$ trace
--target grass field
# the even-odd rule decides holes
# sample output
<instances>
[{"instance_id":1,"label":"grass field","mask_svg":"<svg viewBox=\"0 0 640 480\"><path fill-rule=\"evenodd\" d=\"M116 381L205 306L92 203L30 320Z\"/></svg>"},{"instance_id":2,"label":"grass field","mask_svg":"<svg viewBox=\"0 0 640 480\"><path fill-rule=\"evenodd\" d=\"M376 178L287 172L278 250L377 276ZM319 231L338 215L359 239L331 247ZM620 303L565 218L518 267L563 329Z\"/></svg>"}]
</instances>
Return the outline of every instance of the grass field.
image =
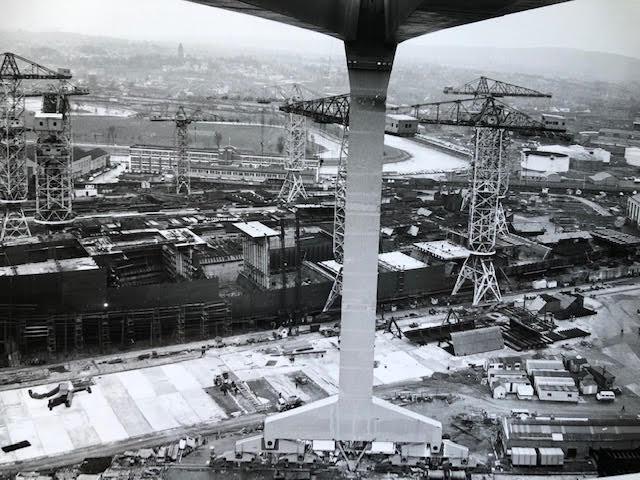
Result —
<instances>
[{"instance_id":1,"label":"grass field","mask_svg":"<svg viewBox=\"0 0 640 480\"><path fill-rule=\"evenodd\" d=\"M77 143L114 144L122 145L143 144L166 146L174 146L174 126L172 122L152 122L146 119L126 117L81 115L72 117L73 141ZM255 125L199 123L190 128L191 145L196 148L217 148L215 133L218 132L222 135L221 146L230 144L245 152L279 155L278 144L280 137L285 135L284 128L273 125L266 125L262 127ZM385 163L405 160L407 156L401 150L385 145ZM312 133L307 140L307 153L322 152L324 148L312 142Z\"/></svg>"},{"instance_id":2,"label":"grass field","mask_svg":"<svg viewBox=\"0 0 640 480\"><path fill-rule=\"evenodd\" d=\"M90 116L75 116L73 120L73 138L76 143L114 143L122 145L139 144L149 144L167 146L172 146L174 142L174 126L172 122L152 122L146 119L127 117ZM190 127L191 145L197 148L216 148L215 132L219 132L222 137L221 146L230 144L244 151L261 153L261 141L264 141L264 154L278 154L278 138L285 135L285 131L277 126L267 126L261 127L253 125L199 123Z\"/></svg>"}]
</instances>

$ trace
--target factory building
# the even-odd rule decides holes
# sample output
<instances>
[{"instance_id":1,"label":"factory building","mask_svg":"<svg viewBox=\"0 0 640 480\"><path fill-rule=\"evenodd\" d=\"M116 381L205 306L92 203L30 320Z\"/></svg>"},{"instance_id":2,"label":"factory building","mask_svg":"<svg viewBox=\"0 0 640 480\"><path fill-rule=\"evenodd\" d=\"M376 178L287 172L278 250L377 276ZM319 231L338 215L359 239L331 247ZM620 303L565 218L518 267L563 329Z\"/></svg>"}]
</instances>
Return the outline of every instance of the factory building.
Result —
<instances>
[{"instance_id":1,"label":"factory building","mask_svg":"<svg viewBox=\"0 0 640 480\"><path fill-rule=\"evenodd\" d=\"M192 177L205 179L220 180L245 180L250 181L283 180L286 175L284 157L241 154L233 146L227 146L218 150L214 149L189 149L188 154L191 164ZM173 173L175 166L175 154L173 149L169 147L146 145L132 145L129 149L132 173L167 174ZM307 169L301 172L303 182L311 184L317 181L319 163L318 159L306 159Z\"/></svg>"},{"instance_id":2,"label":"factory building","mask_svg":"<svg viewBox=\"0 0 640 480\"><path fill-rule=\"evenodd\" d=\"M504 452L511 452L513 448L559 448L563 451L565 460L580 460L589 457L593 450L605 449L620 450L630 450L640 447L640 419L634 417L622 418L618 416L612 417L590 418L559 418L539 416L525 418L505 417L502 421L501 429L498 435L498 440Z\"/></svg>"},{"instance_id":3,"label":"factory building","mask_svg":"<svg viewBox=\"0 0 640 480\"><path fill-rule=\"evenodd\" d=\"M107 168L110 163L110 155L105 151L98 148L87 151L74 146L73 151L73 155L72 174L73 178L77 178L82 177L94 172Z\"/></svg>"},{"instance_id":4,"label":"factory building","mask_svg":"<svg viewBox=\"0 0 640 480\"><path fill-rule=\"evenodd\" d=\"M89 150L74 146L72 150L72 176L75 180L81 177L85 177L91 173L103 170L110 166L110 154L99 148ZM28 144L26 149L27 153L27 174L29 177L34 176L36 171L35 154L35 150L34 145Z\"/></svg>"}]
</instances>

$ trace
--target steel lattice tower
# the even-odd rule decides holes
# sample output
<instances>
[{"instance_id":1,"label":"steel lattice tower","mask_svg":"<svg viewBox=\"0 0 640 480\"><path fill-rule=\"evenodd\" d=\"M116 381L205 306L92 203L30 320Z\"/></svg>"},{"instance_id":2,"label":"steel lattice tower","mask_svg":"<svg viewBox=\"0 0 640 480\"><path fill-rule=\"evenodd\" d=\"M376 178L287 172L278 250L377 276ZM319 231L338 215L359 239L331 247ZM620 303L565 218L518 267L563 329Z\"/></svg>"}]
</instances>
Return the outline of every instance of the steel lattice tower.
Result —
<instances>
[{"instance_id":1,"label":"steel lattice tower","mask_svg":"<svg viewBox=\"0 0 640 480\"><path fill-rule=\"evenodd\" d=\"M289 112L286 125L287 133L285 144L286 163L285 166L286 175L278 196L278 200L288 203L295 201L298 197L307 198L307 194L302 180L301 173L305 167L306 131L306 118Z\"/></svg>"},{"instance_id":2,"label":"steel lattice tower","mask_svg":"<svg viewBox=\"0 0 640 480\"><path fill-rule=\"evenodd\" d=\"M188 133L188 128L193 120L187 116L184 108L180 105L175 117L175 139L176 161L175 171L176 191L177 194L186 193L188 196L191 192L191 166L190 157L188 154L188 144L189 140Z\"/></svg>"},{"instance_id":3,"label":"steel lattice tower","mask_svg":"<svg viewBox=\"0 0 640 480\"><path fill-rule=\"evenodd\" d=\"M21 78L8 79L1 80L0 101L0 112L2 124L0 126L0 145L2 149L0 156L0 202L4 207L4 214L0 236L1 242L9 239L30 236L30 230L22 206L27 199L28 182L26 173L25 102L25 98L21 86Z\"/></svg>"},{"instance_id":4,"label":"steel lattice tower","mask_svg":"<svg viewBox=\"0 0 640 480\"><path fill-rule=\"evenodd\" d=\"M0 240L30 236L30 231L22 209L22 204L27 200L28 182L26 173L25 124L25 94L22 89L22 80L63 80L72 78L70 72L61 68L57 72L10 52L5 52L2 57L2 63L0 67L0 122L0 145L2 149L0 156L0 203L4 204L5 210L0 236Z\"/></svg>"},{"instance_id":5,"label":"steel lattice tower","mask_svg":"<svg viewBox=\"0 0 640 480\"><path fill-rule=\"evenodd\" d=\"M347 165L348 151L348 126L344 124L342 132L339 160L336 178L335 191L334 225L333 238L333 248L334 258L339 267L334 283L324 306L323 311L327 311L341 294L342 290L342 268L344 261L344 249L345 217Z\"/></svg>"},{"instance_id":6,"label":"steel lattice tower","mask_svg":"<svg viewBox=\"0 0 640 480\"><path fill-rule=\"evenodd\" d=\"M302 179L301 172L305 169L306 139L306 117L289 112L287 113L286 130L285 150L286 160L285 167L286 175L277 198L280 201L288 204L293 202L299 197L308 198ZM291 98L288 99L288 103L293 103L302 99L302 95L299 87L294 85L294 92Z\"/></svg>"},{"instance_id":7,"label":"steel lattice tower","mask_svg":"<svg viewBox=\"0 0 640 480\"><path fill-rule=\"evenodd\" d=\"M191 192L191 159L188 151L189 141L189 134L188 130L191 123L201 121L216 121L221 119L219 116L211 114L204 114L199 108L188 115L183 106L179 106L174 116L168 116L154 115L150 116L150 121L173 122L175 125L174 144L175 148L175 183L176 193L189 195Z\"/></svg>"},{"instance_id":8,"label":"steel lattice tower","mask_svg":"<svg viewBox=\"0 0 640 480\"><path fill-rule=\"evenodd\" d=\"M37 114L34 128L37 134L36 153L37 174L36 179L36 207L35 222L49 226L61 226L71 223L75 217L72 206L73 187L72 168L71 121L70 117L68 98L63 94L50 93L43 96L43 105L42 114Z\"/></svg>"},{"instance_id":9,"label":"steel lattice tower","mask_svg":"<svg viewBox=\"0 0 640 480\"><path fill-rule=\"evenodd\" d=\"M498 224L497 213L504 190L505 162L506 157L505 146L504 129L484 128L476 128L475 137L475 149L468 229L469 233L468 244L471 254L464 263L452 292L454 296L468 279L474 286L473 304L476 304L501 300L501 294L493 261Z\"/></svg>"}]
</instances>

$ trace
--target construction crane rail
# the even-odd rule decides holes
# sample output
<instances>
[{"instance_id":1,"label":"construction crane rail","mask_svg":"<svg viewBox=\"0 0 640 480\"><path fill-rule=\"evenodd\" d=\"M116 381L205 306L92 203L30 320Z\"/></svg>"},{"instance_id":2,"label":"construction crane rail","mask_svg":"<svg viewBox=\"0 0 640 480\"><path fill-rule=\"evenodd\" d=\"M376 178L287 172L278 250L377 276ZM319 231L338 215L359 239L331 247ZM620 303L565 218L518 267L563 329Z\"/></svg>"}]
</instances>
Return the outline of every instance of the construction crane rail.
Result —
<instances>
[{"instance_id":1,"label":"construction crane rail","mask_svg":"<svg viewBox=\"0 0 640 480\"><path fill-rule=\"evenodd\" d=\"M291 102L279 107L279 110L286 113L291 113L307 117L318 123L349 125L349 120L350 94L342 94L333 96L314 99Z\"/></svg>"},{"instance_id":2,"label":"construction crane rail","mask_svg":"<svg viewBox=\"0 0 640 480\"><path fill-rule=\"evenodd\" d=\"M492 97L479 97L466 99L418 104L402 108L410 108L420 123L461 126L494 128L515 131L555 134L565 134L567 129L560 127L550 127L526 114Z\"/></svg>"}]
</instances>

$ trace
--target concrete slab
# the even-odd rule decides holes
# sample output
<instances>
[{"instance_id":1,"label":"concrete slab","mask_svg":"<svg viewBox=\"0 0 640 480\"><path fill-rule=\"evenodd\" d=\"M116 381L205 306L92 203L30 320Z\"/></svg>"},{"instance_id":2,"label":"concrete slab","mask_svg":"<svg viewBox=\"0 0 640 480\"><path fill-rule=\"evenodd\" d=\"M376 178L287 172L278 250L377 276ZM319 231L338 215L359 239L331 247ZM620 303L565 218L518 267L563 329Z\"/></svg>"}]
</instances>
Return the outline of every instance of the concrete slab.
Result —
<instances>
[{"instance_id":1,"label":"concrete slab","mask_svg":"<svg viewBox=\"0 0 640 480\"><path fill-rule=\"evenodd\" d=\"M184 399L181 393L176 392L172 394L163 395L158 398L158 405L167 411L179 425L186 426L195 424L200 422L200 418Z\"/></svg>"},{"instance_id":2,"label":"concrete slab","mask_svg":"<svg viewBox=\"0 0 640 480\"><path fill-rule=\"evenodd\" d=\"M4 447L13 443L10 437L8 429L6 426L0 426L0 447ZM7 453L0 451L0 462L14 462L17 458L15 453L11 452ZM1 416L2 410L0 405L0 418L5 418Z\"/></svg>"},{"instance_id":3,"label":"concrete slab","mask_svg":"<svg viewBox=\"0 0 640 480\"><path fill-rule=\"evenodd\" d=\"M201 387L198 381L182 363L178 364L173 364L165 365L161 367L162 370L176 390L177 391L191 390L201 388Z\"/></svg>"},{"instance_id":4,"label":"concrete slab","mask_svg":"<svg viewBox=\"0 0 640 480\"><path fill-rule=\"evenodd\" d=\"M153 430L138 407L135 401L130 395L120 378L116 375L109 375L101 378L100 385L109 401L109 403L115 412L126 412L126 415L120 415L119 419L128 436L132 437L152 432Z\"/></svg>"},{"instance_id":5,"label":"concrete slab","mask_svg":"<svg viewBox=\"0 0 640 480\"><path fill-rule=\"evenodd\" d=\"M153 367L142 370L143 375L150 381L156 396L178 392L177 390L164 371L162 367Z\"/></svg>"},{"instance_id":6,"label":"concrete slab","mask_svg":"<svg viewBox=\"0 0 640 480\"><path fill-rule=\"evenodd\" d=\"M119 373L118 377L130 396L134 399L143 398L149 398L154 396L155 392L150 380L143 374L143 370L132 370Z\"/></svg>"},{"instance_id":7,"label":"concrete slab","mask_svg":"<svg viewBox=\"0 0 640 480\"><path fill-rule=\"evenodd\" d=\"M30 442L32 446L15 451L14 453L18 461L36 457L43 456L46 454L42 446L36 427L36 423L31 420L21 420L23 421L14 422L7 424L11 444L26 440Z\"/></svg>"},{"instance_id":8,"label":"concrete slab","mask_svg":"<svg viewBox=\"0 0 640 480\"><path fill-rule=\"evenodd\" d=\"M217 404L213 400L203 389L196 389L183 392L184 399L198 417L200 422L216 422L227 418L227 416L222 408Z\"/></svg>"},{"instance_id":9,"label":"concrete slab","mask_svg":"<svg viewBox=\"0 0 640 480\"><path fill-rule=\"evenodd\" d=\"M75 449L76 448L82 448L87 446L100 444L101 440L93 426L91 424L89 418L84 410L75 408L70 408L64 414L63 418L64 426Z\"/></svg>"},{"instance_id":10,"label":"concrete slab","mask_svg":"<svg viewBox=\"0 0 640 480\"><path fill-rule=\"evenodd\" d=\"M153 398L141 399L136 399L136 403L138 407L151 427L155 431L160 431L175 428L180 426L180 423L172 416L170 408L166 408L158 397L151 397Z\"/></svg>"},{"instance_id":11,"label":"concrete slab","mask_svg":"<svg viewBox=\"0 0 640 480\"><path fill-rule=\"evenodd\" d=\"M117 416L114 411L105 397L104 393L99 384L92 387L92 395L79 395L74 397L74 401L72 407L79 407L84 410L89 420L89 425L92 425L99 437L102 443L111 442L126 439L128 436L126 431L119 419L118 416L124 416L128 412L118 412Z\"/></svg>"},{"instance_id":12,"label":"concrete slab","mask_svg":"<svg viewBox=\"0 0 640 480\"><path fill-rule=\"evenodd\" d=\"M373 384L385 384L431 376L433 371L417 361L406 352L397 351L375 356L379 362L379 366L374 369L374 377L377 381Z\"/></svg>"},{"instance_id":13,"label":"concrete slab","mask_svg":"<svg viewBox=\"0 0 640 480\"><path fill-rule=\"evenodd\" d=\"M50 415L52 416L40 418L37 424L37 431L43 448L46 455L53 455L72 450L74 446L66 430L66 425L62 416Z\"/></svg>"}]
</instances>

